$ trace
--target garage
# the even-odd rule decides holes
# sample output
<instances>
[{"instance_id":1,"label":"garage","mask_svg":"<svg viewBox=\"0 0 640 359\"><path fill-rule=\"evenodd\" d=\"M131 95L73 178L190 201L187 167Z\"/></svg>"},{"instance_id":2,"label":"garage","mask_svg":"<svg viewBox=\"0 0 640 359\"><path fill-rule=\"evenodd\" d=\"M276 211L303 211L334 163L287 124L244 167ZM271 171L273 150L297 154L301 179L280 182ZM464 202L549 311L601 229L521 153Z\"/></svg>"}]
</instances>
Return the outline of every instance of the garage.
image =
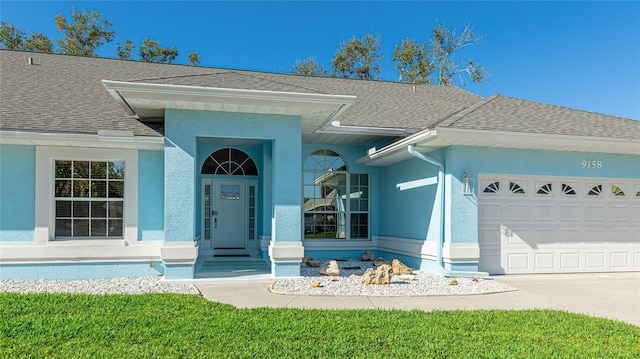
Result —
<instances>
[{"instance_id":1,"label":"garage","mask_svg":"<svg viewBox=\"0 0 640 359\"><path fill-rule=\"evenodd\" d=\"M640 182L636 180L591 178L562 178L491 176L483 175L479 177L478 190L480 261L479 270L497 274L640 271Z\"/></svg>"}]
</instances>

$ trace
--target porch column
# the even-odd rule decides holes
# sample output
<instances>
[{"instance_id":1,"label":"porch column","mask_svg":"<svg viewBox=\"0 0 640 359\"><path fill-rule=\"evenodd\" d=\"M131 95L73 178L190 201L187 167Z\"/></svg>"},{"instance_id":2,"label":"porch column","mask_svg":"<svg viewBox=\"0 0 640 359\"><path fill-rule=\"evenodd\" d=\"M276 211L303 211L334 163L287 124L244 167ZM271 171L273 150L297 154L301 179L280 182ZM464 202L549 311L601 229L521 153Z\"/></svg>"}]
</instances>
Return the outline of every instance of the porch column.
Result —
<instances>
[{"instance_id":1,"label":"porch column","mask_svg":"<svg viewBox=\"0 0 640 359\"><path fill-rule=\"evenodd\" d=\"M279 135L273 142L273 163L272 199L274 204L272 222L272 236L269 248L269 253L272 265L272 274L277 277L300 276L300 263L304 254L301 238L302 229L301 168L301 132L299 118L290 118L287 125L283 127Z\"/></svg>"},{"instance_id":2,"label":"porch column","mask_svg":"<svg viewBox=\"0 0 640 359\"><path fill-rule=\"evenodd\" d=\"M165 167L164 186L164 202L165 206L164 217L165 242L161 250L161 257L165 266L165 279L177 279L194 278L195 272L195 262L197 258L197 250L195 234L195 173L196 139L188 130L186 126L175 126L177 121L173 121L168 115L165 121L165 150L164 163Z\"/></svg>"}]
</instances>

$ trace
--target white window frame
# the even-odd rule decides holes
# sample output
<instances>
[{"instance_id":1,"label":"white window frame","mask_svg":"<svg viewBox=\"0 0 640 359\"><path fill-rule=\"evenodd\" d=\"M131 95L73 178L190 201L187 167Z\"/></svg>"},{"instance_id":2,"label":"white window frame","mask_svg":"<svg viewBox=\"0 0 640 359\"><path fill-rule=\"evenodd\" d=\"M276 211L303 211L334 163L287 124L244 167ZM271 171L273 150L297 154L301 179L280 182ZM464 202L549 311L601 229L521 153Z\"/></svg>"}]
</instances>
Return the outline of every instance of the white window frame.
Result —
<instances>
[{"instance_id":1,"label":"white window frame","mask_svg":"<svg viewBox=\"0 0 640 359\"><path fill-rule=\"evenodd\" d=\"M134 150L42 146L36 146L36 166L35 170L36 182L35 192L36 196L35 231L35 239L36 245L45 245L51 242L60 242L55 236L55 160L102 161L124 162L125 166L123 218L123 234L122 239L90 239L91 243L107 242L112 244L119 243L131 245L137 243L138 197L138 151ZM87 243L87 239L69 239L62 242L78 242Z\"/></svg>"}]
</instances>

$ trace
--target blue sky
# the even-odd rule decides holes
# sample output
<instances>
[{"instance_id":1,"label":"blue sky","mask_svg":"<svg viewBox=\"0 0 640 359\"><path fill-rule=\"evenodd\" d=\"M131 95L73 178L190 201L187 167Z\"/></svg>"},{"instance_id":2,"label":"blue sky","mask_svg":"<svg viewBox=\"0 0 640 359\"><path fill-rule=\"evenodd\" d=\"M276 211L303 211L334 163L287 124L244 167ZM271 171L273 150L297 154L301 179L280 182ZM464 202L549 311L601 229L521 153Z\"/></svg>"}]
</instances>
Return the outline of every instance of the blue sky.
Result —
<instances>
[{"instance_id":1,"label":"blue sky","mask_svg":"<svg viewBox=\"0 0 640 359\"><path fill-rule=\"evenodd\" d=\"M394 82L398 76L391 61L393 48L406 37L425 42L436 19L460 30L470 23L478 34L486 35L482 42L459 53L457 59L462 60L470 57L487 66L490 76L484 83L467 85L465 89L484 97L494 93L640 120L640 1L616 2L506 2L415 1L411 2L319 2L285 1L281 2L155 1L74 1L4 1L0 2L0 19L28 32L42 32L57 39L53 17L59 12L69 18L73 4L79 10L97 10L113 23L117 40L100 48L99 56L115 57L116 44L130 38L138 44L146 36L159 41L162 46L176 46L180 53L177 63L187 63L186 55L196 49L202 56L201 65L207 66L277 72L289 72L295 61L313 55L328 68L340 41L370 33L382 36L383 50L383 78Z\"/></svg>"}]
</instances>

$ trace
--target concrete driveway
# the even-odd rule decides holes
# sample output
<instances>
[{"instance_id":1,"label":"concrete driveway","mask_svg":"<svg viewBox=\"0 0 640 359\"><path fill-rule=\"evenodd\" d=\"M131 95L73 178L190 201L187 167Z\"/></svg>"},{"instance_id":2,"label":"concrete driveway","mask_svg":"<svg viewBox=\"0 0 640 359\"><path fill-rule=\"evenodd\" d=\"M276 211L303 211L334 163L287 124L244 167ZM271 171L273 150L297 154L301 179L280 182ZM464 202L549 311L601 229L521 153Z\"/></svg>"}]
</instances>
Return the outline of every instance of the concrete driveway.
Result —
<instances>
[{"instance_id":1,"label":"concrete driveway","mask_svg":"<svg viewBox=\"0 0 640 359\"><path fill-rule=\"evenodd\" d=\"M482 295L418 297L365 297L292 296L275 294L268 291L269 283L254 283L196 284L204 297L212 301L230 304L240 308L263 307L310 308L331 309L398 309L407 310L414 309L429 310L440 309L444 310L505 309L554 309L623 321L640 327L640 272L624 273L521 275L494 276L492 279L516 289L510 292Z\"/></svg>"}]
</instances>

